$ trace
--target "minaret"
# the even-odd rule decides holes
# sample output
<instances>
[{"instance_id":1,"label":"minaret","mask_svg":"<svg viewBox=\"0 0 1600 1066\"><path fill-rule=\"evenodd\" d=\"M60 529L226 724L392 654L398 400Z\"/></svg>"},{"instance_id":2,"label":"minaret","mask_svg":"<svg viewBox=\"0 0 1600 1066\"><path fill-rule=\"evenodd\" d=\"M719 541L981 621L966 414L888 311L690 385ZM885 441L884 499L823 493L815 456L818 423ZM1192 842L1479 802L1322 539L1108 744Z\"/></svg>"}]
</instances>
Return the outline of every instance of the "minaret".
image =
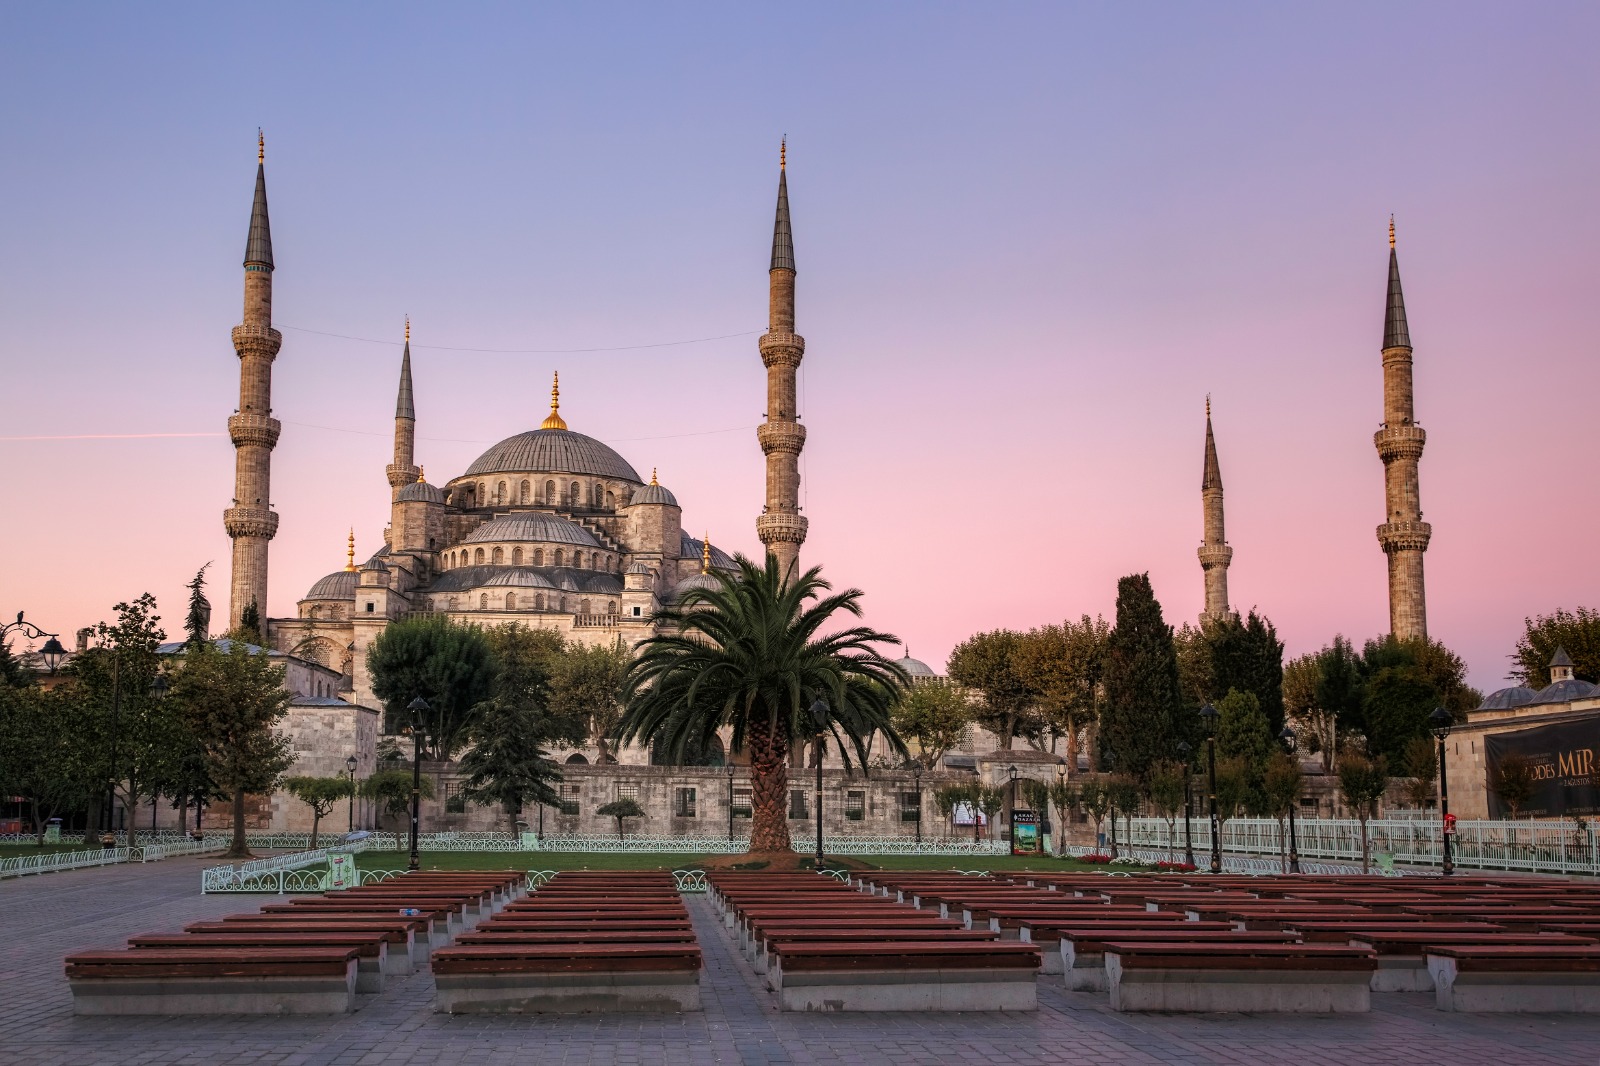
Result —
<instances>
[{"instance_id":1,"label":"minaret","mask_svg":"<svg viewBox=\"0 0 1600 1066\"><path fill-rule=\"evenodd\" d=\"M1396 253L1394 223L1391 217L1388 288L1382 355L1384 382L1384 423L1373 439L1385 469L1386 507L1387 522L1377 528L1378 541L1387 556L1391 634L1399 639L1427 639L1423 557L1431 536L1431 527L1421 519L1418 464L1424 449L1427 434L1414 421L1412 366L1412 353Z\"/></svg>"},{"instance_id":2,"label":"minaret","mask_svg":"<svg viewBox=\"0 0 1600 1066\"><path fill-rule=\"evenodd\" d=\"M233 542L230 599L230 628L238 625L243 614L253 603L263 619L267 610L268 548L278 524L278 515L270 509L270 456L282 429L279 421L271 417L271 369L281 345L281 334L271 326L273 260L264 173L264 135L258 138L258 168L244 263L244 300L243 323L232 330L232 342L240 362L240 397L237 412L228 419L229 434L236 449L236 481L233 506L224 511L224 525Z\"/></svg>"},{"instance_id":3,"label":"minaret","mask_svg":"<svg viewBox=\"0 0 1600 1066\"><path fill-rule=\"evenodd\" d=\"M395 419L394 449L393 462L386 467L387 478L392 488L392 501L397 500L400 492L407 485L415 483L419 480L420 469L414 464L415 416L409 343L410 337L409 316L405 322L405 341L402 358Z\"/></svg>"},{"instance_id":4,"label":"minaret","mask_svg":"<svg viewBox=\"0 0 1600 1066\"><path fill-rule=\"evenodd\" d=\"M1206 402L1206 427L1204 465L1202 484L1203 522L1203 542L1197 552L1204 576L1205 590L1205 607L1201 615L1202 622L1222 621L1231 616L1227 585L1227 573L1234 550L1226 543L1224 516L1224 493L1211 419L1210 399L1208 395Z\"/></svg>"},{"instance_id":5,"label":"minaret","mask_svg":"<svg viewBox=\"0 0 1600 1066\"><path fill-rule=\"evenodd\" d=\"M806 537L808 520L799 513L799 459L807 432L797 419L796 372L804 355L804 338L795 333L794 289L796 276L786 181L786 140L780 150L780 174L769 278L769 330L759 339L759 349L768 374L766 422L758 428L758 440L766 458L766 496L762 513L757 520L757 532L767 551L776 557L782 573L798 572L798 552Z\"/></svg>"}]
</instances>

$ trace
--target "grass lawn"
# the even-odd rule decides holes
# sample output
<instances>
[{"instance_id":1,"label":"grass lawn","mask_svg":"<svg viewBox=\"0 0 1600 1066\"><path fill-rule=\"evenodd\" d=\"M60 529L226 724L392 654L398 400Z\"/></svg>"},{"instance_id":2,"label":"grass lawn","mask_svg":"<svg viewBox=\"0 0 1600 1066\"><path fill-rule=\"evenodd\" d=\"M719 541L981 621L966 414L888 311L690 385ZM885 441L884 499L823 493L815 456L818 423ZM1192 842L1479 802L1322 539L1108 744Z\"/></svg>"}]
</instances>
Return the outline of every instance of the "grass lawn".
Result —
<instances>
[{"instance_id":1,"label":"grass lawn","mask_svg":"<svg viewBox=\"0 0 1600 1066\"><path fill-rule=\"evenodd\" d=\"M46 854L53 854L86 850L85 846L80 844L46 844L41 847L30 844L0 844L0 857L13 857ZM97 844L92 850L100 850Z\"/></svg>"},{"instance_id":2,"label":"grass lawn","mask_svg":"<svg viewBox=\"0 0 1600 1066\"><path fill-rule=\"evenodd\" d=\"M710 856L699 854L523 852L421 852L421 865L424 870L505 869L530 870L611 870L680 869L697 867ZM851 856L873 868L893 870L985 870L1003 872L1109 872L1105 866L1043 856ZM405 869L408 857L405 851L371 851L360 852L356 857L359 869Z\"/></svg>"}]
</instances>

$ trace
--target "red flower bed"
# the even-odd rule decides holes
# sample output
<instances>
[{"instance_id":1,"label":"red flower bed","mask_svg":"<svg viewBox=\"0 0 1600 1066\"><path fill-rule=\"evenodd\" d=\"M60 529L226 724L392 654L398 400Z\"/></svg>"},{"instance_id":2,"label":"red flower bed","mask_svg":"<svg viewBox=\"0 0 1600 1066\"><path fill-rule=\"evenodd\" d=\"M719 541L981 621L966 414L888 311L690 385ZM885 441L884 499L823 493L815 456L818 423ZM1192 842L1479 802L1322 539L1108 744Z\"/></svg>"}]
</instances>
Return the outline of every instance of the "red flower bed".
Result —
<instances>
[{"instance_id":1,"label":"red flower bed","mask_svg":"<svg viewBox=\"0 0 1600 1066\"><path fill-rule=\"evenodd\" d=\"M1113 858L1110 854L1100 853L1091 853L1077 856L1077 860L1084 863L1097 864L1109 864Z\"/></svg>"},{"instance_id":2,"label":"red flower bed","mask_svg":"<svg viewBox=\"0 0 1600 1066\"><path fill-rule=\"evenodd\" d=\"M1184 873L1196 871L1197 868L1195 864L1181 861L1167 861L1163 860L1156 863L1156 870L1166 872L1179 872Z\"/></svg>"}]
</instances>

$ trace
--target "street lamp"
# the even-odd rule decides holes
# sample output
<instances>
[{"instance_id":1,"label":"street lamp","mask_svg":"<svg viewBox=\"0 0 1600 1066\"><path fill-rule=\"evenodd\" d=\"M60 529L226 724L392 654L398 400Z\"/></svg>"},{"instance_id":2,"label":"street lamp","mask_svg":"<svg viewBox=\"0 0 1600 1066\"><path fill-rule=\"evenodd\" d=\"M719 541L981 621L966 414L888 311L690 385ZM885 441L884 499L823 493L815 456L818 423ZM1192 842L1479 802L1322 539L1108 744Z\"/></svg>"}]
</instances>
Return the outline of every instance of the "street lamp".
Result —
<instances>
[{"instance_id":1,"label":"street lamp","mask_svg":"<svg viewBox=\"0 0 1600 1066\"><path fill-rule=\"evenodd\" d=\"M1192 792L1191 788L1192 768L1190 761L1192 749L1186 741L1178 741L1177 750L1183 763L1184 779L1185 852L1185 863L1192 868L1195 866L1192 840Z\"/></svg>"},{"instance_id":2,"label":"street lamp","mask_svg":"<svg viewBox=\"0 0 1600 1066\"><path fill-rule=\"evenodd\" d=\"M728 804L728 839L731 844L734 838L734 782L735 770L733 765L730 761L726 767Z\"/></svg>"},{"instance_id":3,"label":"street lamp","mask_svg":"<svg viewBox=\"0 0 1600 1066\"><path fill-rule=\"evenodd\" d=\"M1301 873L1297 843L1295 809L1298 804L1298 795L1291 798L1288 815L1289 833L1289 872L1296 874ZM1296 736L1292 729L1286 725L1279 736L1287 754L1294 760L1296 751Z\"/></svg>"},{"instance_id":4,"label":"street lamp","mask_svg":"<svg viewBox=\"0 0 1600 1066\"><path fill-rule=\"evenodd\" d=\"M424 728L424 716L430 709L430 705L419 695L406 707L411 713L411 722L414 745L413 778L411 797L410 848L408 870L417 871L420 865L419 846L420 794L420 765Z\"/></svg>"},{"instance_id":5,"label":"street lamp","mask_svg":"<svg viewBox=\"0 0 1600 1066\"><path fill-rule=\"evenodd\" d=\"M1008 791L1008 840L1010 847L1014 852L1015 846L1016 814L1016 785L1018 773L1017 767L1013 764L1008 767L1009 786Z\"/></svg>"},{"instance_id":6,"label":"street lamp","mask_svg":"<svg viewBox=\"0 0 1600 1066\"><path fill-rule=\"evenodd\" d=\"M916 809L915 825L916 841L919 847L922 843L923 796L921 786L922 767L920 763L914 765L913 774Z\"/></svg>"},{"instance_id":7,"label":"street lamp","mask_svg":"<svg viewBox=\"0 0 1600 1066\"><path fill-rule=\"evenodd\" d=\"M1110 815L1110 841L1111 854L1114 859L1119 856L1117 837L1117 811L1114 803L1115 793L1109 793L1109 784L1107 802ZM1108 775L1114 772L1115 752L1107 747L1103 752L1101 761L1103 769Z\"/></svg>"},{"instance_id":8,"label":"street lamp","mask_svg":"<svg viewBox=\"0 0 1600 1066\"><path fill-rule=\"evenodd\" d=\"M1058 781L1055 806L1059 824L1053 823L1052 827L1054 835L1056 857L1063 857L1065 853L1064 849L1068 818L1068 812L1059 799L1065 795L1066 788L1067 768L1064 763L1057 766L1056 770Z\"/></svg>"},{"instance_id":9,"label":"street lamp","mask_svg":"<svg viewBox=\"0 0 1600 1066\"><path fill-rule=\"evenodd\" d=\"M7 636L13 631L17 631L30 641L44 637L49 638L39 652L49 673L53 675L67 653L58 640L58 634L47 633L32 623L24 621L24 612L18 611L15 621L0 627L0 645L5 645Z\"/></svg>"},{"instance_id":10,"label":"street lamp","mask_svg":"<svg viewBox=\"0 0 1600 1066\"><path fill-rule=\"evenodd\" d=\"M1439 791L1442 826L1442 875L1449 876L1453 874L1451 838L1453 834L1453 824L1448 808L1447 768L1445 742L1453 726L1453 715L1440 705L1429 716L1430 729L1437 741L1437 752L1439 771Z\"/></svg>"},{"instance_id":11,"label":"street lamp","mask_svg":"<svg viewBox=\"0 0 1600 1066\"><path fill-rule=\"evenodd\" d=\"M350 784L349 811L349 826L348 831L353 833L354 827L355 775L358 763L357 757L350 755L345 761L346 768Z\"/></svg>"},{"instance_id":12,"label":"street lamp","mask_svg":"<svg viewBox=\"0 0 1600 1066\"><path fill-rule=\"evenodd\" d=\"M815 725L816 795L816 869L821 872L823 858L823 795L822 776L824 741L829 713L829 704L819 696L809 708Z\"/></svg>"},{"instance_id":13,"label":"street lamp","mask_svg":"<svg viewBox=\"0 0 1600 1066\"><path fill-rule=\"evenodd\" d=\"M1208 793L1210 812L1211 846L1210 873L1221 874L1222 868L1216 787L1216 732L1218 712L1208 701L1199 711L1206 734L1208 754Z\"/></svg>"}]
</instances>

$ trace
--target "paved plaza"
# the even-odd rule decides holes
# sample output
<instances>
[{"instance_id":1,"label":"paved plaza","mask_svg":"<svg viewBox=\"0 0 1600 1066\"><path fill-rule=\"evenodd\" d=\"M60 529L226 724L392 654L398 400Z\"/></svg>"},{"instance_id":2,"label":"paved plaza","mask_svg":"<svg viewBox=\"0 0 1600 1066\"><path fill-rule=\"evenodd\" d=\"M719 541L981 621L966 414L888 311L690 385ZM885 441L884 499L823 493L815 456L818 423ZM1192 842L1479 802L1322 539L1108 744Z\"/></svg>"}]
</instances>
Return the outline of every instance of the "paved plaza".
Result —
<instances>
[{"instance_id":1,"label":"paved plaza","mask_svg":"<svg viewBox=\"0 0 1600 1066\"><path fill-rule=\"evenodd\" d=\"M1431 995L1377 994L1372 1014L1361 1016L1122 1015L1110 1011L1105 995L1063 992L1059 978L1041 977L1040 1011L1021 1015L798 1015L781 1013L697 896L690 903L705 955L704 1012L680 1016L649 1015L458 1017L433 1014L431 979L424 973L397 979L353 1015L285 1018L75 1018L62 969L62 956L76 949L121 947L129 934L179 930L187 921L253 909L269 897L199 895L200 859L159 862L0 881L4 952L0 976L0 1066L91 1066L95 1064L272 1064L276 1066L388 1066L532 1064L832 1064L862 1066L932 1063L1243 1064L1258 1066L1413 1063L1491 1066L1531 1063L1593 1066L1600 1057L1600 1017L1452 1016L1433 1011Z\"/></svg>"}]
</instances>

